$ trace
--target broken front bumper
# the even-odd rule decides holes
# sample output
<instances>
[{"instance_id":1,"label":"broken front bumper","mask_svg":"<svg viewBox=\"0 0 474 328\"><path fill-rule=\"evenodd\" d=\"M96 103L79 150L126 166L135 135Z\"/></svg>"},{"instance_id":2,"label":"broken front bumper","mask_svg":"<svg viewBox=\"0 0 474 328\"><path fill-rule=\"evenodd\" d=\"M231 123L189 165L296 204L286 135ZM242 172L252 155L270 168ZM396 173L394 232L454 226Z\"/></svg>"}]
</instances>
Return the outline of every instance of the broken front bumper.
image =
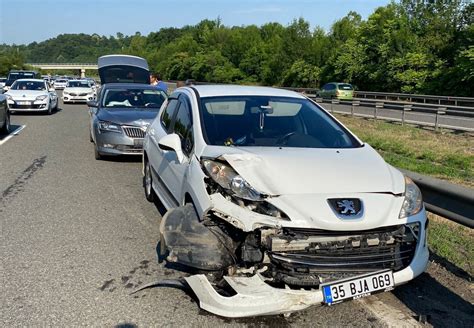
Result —
<instances>
[{"instance_id":1,"label":"broken front bumper","mask_svg":"<svg viewBox=\"0 0 474 328\"><path fill-rule=\"evenodd\" d=\"M241 277L237 276L233 277L225 276L224 278L236 293L236 295L229 297L222 296L214 289L208 280L205 275L195 275L185 278L187 282L200 301L200 307L212 313L226 317L246 317L258 315L270 315L290 313L304 309L314 305L322 305L323 301L323 293L321 289L305 290L299 290L275 288L266 283L263 277L259 273L250 277ZM403 284L411 280L425 271L428 262L429 252L427 247L423 243L419 243L415 256L410 265L404 269L394 273L395 286Z\"/></svg>"}]
</instances>

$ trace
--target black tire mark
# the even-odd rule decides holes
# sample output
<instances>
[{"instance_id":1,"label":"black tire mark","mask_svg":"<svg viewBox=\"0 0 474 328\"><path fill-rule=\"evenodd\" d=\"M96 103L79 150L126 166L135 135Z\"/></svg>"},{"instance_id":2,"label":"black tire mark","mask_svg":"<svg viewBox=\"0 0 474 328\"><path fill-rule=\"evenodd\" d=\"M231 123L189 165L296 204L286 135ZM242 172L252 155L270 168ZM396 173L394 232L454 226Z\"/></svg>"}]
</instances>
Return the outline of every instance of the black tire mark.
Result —
<instances>
[{"instance_id":1,"label":"black tire mark","mask_svg":"<svg viewBox=\"0 0 474 328\"><path fill-rule=\"evenodd\" d=\"M5 203L9 200L16 196L19 192L23 191L26 183L37 171L43 168L46 162L47 155L42 157L35 159L32 164L21 173L15 180L13 184L3 191L0 200L0 204Z\"/></svg>"}]
</instances>

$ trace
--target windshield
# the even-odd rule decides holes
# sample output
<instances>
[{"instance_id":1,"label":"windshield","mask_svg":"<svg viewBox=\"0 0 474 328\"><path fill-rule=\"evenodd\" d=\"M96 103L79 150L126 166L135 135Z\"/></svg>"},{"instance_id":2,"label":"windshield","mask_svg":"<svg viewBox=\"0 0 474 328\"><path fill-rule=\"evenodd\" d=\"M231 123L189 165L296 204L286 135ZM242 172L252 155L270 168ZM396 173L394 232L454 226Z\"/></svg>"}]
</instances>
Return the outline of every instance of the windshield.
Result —
<instances>
[{"instance_id":1,"label":"windshield","mask_svg":"<svg viewBox=\"0 0 474 328\"><path fill-rule=\"evenodd\" d=\"M108 89L105 93L103 100L103 106L109 108L118 107L123 108L123 107L146 108L154 108L159 109L164 101L166 100L166 94L160 90L148 89Z\"/></svg>"},{"instance_id":2,"label":"windshield","mask_svg":"<svg viewBox=\"0 0 474 328\"><path fill-rule=\"evenodd\" d=\"M42 82L36 81L22 81L18 80L13 83L13 84L11 88L13 90L29 90L42 91L46 90L45 82L41 81Z\"/></svg>"},{"instance_id":3,"label":"windshield","mask_svg":"<svg viewBox=\"0 0 474 328\"><path fill-rule=\"evenodd\" d=\"M352 85L348 84L339 84L338 87L339 90L353 90L353 89Z\"/></svg>"},{"instance_id":4,"label":"windshield","mask_svg":"<svg viewBox=\"0 0 474 328\"><path fill-rule=\"evenodd\" d=\"M332 148L353 148L361 146L356 139L342 126L312 102L306 99L282 97L254 96L237 96L233 97L217 97L201 98L202 110L203 132L207 143L212 145L277 147Z\"/></svg>"},{"instance_id":5,"label":"windshield","mask_svg":"<svg viewBox=\"0 0 474 328\"><path fill-rule=\"evenodd\" d=\"M61 80L57 80L54 82L59 83L67 83L67 80L63 80L59 79Z\"/></svg>"},{"instance_id":6,"label":"windshield","mask_svg":"<svg viewBox=\"0 0 474 328\"><path fill-rule=\"evenodd\" d=\"M67 85L67 87L84 88L90 88L90 85L88 81L69 81Z\"/></svg>"}]
</instances>

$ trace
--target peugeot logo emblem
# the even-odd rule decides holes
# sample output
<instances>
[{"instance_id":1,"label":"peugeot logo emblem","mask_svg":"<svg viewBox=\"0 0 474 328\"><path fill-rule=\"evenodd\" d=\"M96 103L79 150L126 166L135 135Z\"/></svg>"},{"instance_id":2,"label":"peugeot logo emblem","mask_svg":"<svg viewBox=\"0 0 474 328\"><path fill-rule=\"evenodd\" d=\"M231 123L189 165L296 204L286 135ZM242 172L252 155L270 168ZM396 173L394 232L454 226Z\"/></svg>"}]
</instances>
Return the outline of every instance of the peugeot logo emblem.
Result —
<instances>
[{"instance_id":1,"label":"peugeot logo emblem","mask_svg":"<svg viewBox=\"0 0 474 328\"><path fill-rule=\"evenodd\" d=\"M332 208L339 217L346 218L357 218L361 216L363 210L362 203L360 199L352 198L346 198L348 199L343 198L339 199L338 198L334 199L328 199L328 202Z\"/></svg>"},{"instance_id":2,"label":"peugeot logo emblem","mask_svg":"<svg viewBox=\"0 0 474 328\"><path fill-rule=\"evenodd\" d=\"M355 206L353 201L351 200L341 200L343 201L338 201L337 204L338 209L341 209L340 213L346 215L346 214L353 215L351 214L356 214L356 212L354 208Z\"/></svg>"}]
</instances>

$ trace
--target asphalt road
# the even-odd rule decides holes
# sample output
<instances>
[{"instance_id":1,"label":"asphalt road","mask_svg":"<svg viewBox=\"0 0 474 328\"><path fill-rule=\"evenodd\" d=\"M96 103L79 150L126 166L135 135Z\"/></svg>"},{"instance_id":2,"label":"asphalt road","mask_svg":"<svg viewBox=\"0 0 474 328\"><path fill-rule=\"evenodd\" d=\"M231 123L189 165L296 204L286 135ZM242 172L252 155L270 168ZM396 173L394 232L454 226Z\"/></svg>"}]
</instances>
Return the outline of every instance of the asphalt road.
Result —
<instances>
[{"instance_id":1,"label":"asphalt road","mask_svg":"<svg viewBox=\"0 0 474 328\"><path fill-rule=\"evenodd\" d=\"M26 125L22 131L0 145L1 288L0 293L1 311L0 326L33 326L176 326L331 326L378 327L386 324L369 310L365 302L349 302L330 307L314 307L286 318L280 316L234 320L217 317L199 309L194 299L181 290L170 288L150 288L133 295L129 294L140 286L154 281L179 277L184 274L165 267L157 261L156 249L161 212L159 204L148 203L143 196L140 158L117 158L105 161L95 161L89 137L87 109L85 105L62 105L60 111L50 116L31 114L12 115L12 125ZM432 311L423 307L426 300L417 298L423 288L422 297L440 301L444 307L457 307L456 314L434 314L440 323L474 324L469 319L470 301L458 292L449 291L450 298L445 298L447 288L428 272L413 284L402 287L394 293L369 297L371 301L380 299L409 316ZM450 284L455 286L460 284L455 276ZM431 291L433 286L439 286L434 295Z\"/></svg>"}]
</instances>

